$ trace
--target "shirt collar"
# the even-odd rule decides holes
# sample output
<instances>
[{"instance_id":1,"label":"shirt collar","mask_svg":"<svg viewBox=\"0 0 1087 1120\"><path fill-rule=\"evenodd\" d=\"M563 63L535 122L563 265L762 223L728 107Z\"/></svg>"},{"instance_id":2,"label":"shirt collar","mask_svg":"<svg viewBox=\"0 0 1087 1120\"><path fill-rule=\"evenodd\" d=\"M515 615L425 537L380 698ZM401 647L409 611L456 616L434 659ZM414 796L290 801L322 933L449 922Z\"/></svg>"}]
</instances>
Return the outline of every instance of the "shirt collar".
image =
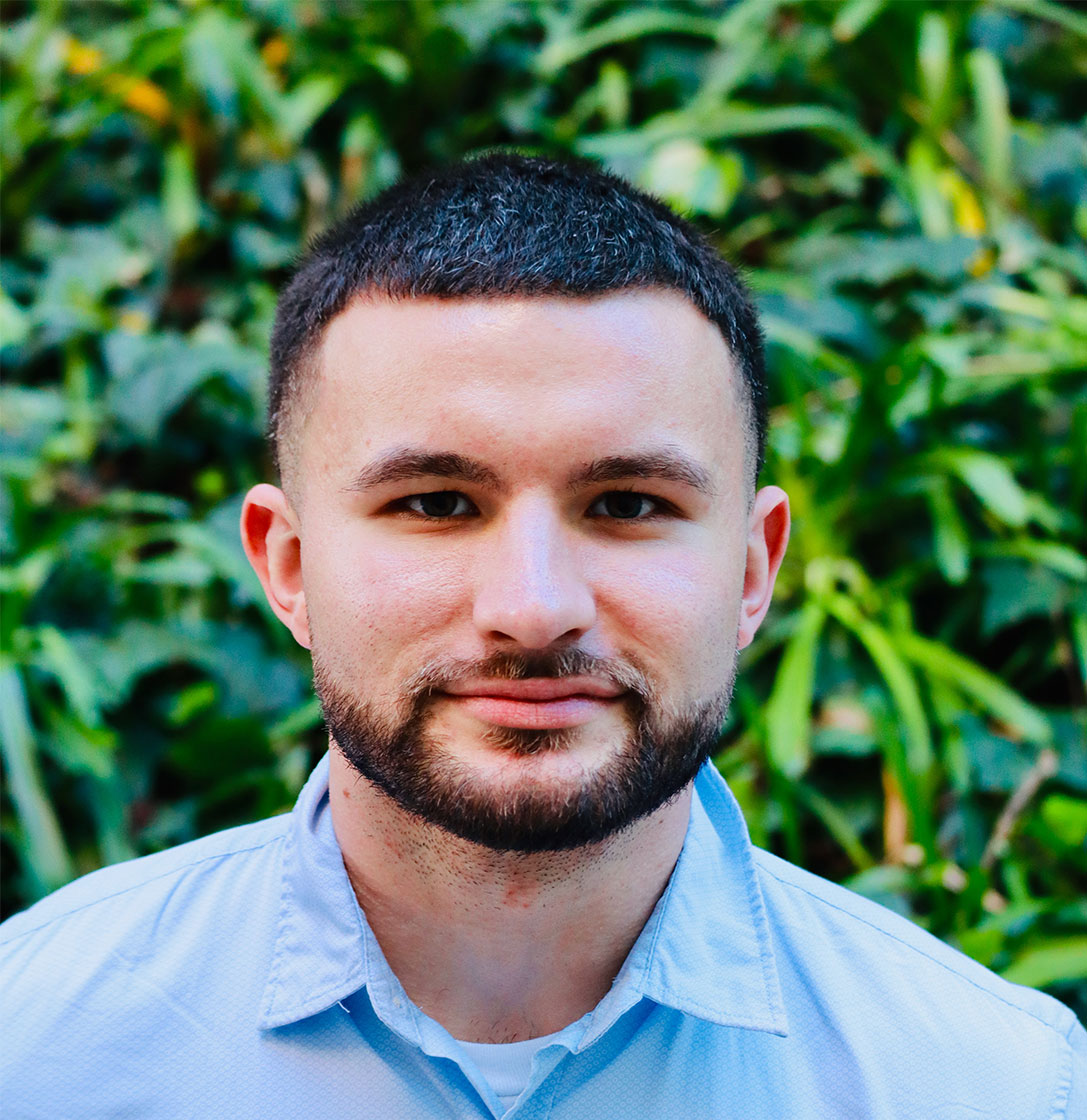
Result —
<instances>
[{"instance_id":1,"label":"shirt collar","mask_svg":"<svg viewBox=\"0 0 1087 1120\"><path fill-rule=\"evenodd\" d=\"M685 843L667 887L628 961L641 967L640 990L649 999L719 1025L786 1035L787 1027L771 935L754 860L754 852L740 807L713 763L707 761L697 777Z\"/></svg>"},{"instance_id":2,"label":"shirt collar","mask_svg":"<svg viewBox=\"0 0 1087 1120\"><path fill-rule=\"evenodd\" d=\"M324 1011L363 986L368 978L360 913L333 830L329 805L329 760L327 752L309 777L296 802L286 834L283 852L276 938L259 1021L261 1028L279 1027Z\"/></svg>"},{"instance_id":3,"label":"shirt collar","mask_svg":"<svg viewBox=\"0 0 1087 1120\"><path fill-rule=\"evenodd\" d=\"M578 1049L587 1046L642 997L712 1023L785 1035L787 1031L771 938L747 830L739 806L711 762L697 777L685 844L668 885L607 996L589 1016ZM328 792L329 762L327 754L312 772L295 805L284 845L276 938L258 1025L265 1029L282 1026L322 1012L368 985L375 989L400 985L390 973L356 900L332 826Z\"/></svg>"}]
</instances>

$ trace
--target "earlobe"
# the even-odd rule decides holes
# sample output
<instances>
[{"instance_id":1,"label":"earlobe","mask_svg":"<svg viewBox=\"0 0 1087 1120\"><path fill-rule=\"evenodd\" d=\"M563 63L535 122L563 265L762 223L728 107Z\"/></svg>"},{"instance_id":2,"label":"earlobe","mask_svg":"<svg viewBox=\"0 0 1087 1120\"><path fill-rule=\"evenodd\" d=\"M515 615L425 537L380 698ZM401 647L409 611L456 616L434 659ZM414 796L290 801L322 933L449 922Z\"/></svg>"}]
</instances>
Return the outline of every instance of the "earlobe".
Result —
<instances>
[{"instance_id":1,"label":"earlobe","mask_svg":"<svg viewBox=\"0 0 1087 1120\"><path fill-rule=\"evenodd\" d=\"M756 495L749 518L747 557L738 633L738 648L743 649L751 642L769 607L777 574L784 556L789 537L790 517L788 497L779 487L769 486L760 489Z\"/></svg>"},{"instance_id":2,"label":"earlobe","mask_svg":"<svg viewBox=\"0 0 1087 1120\"><path fill-rule=\"evenodd\" d=\"M301 569L302 545L298 519L283 491L277 487L264 483L253 487L246 496L242 509L240 527L245 552L260 581L272 610L289 629L300 645L309 649L311 644Z\"/></svg>"}]
</instances>

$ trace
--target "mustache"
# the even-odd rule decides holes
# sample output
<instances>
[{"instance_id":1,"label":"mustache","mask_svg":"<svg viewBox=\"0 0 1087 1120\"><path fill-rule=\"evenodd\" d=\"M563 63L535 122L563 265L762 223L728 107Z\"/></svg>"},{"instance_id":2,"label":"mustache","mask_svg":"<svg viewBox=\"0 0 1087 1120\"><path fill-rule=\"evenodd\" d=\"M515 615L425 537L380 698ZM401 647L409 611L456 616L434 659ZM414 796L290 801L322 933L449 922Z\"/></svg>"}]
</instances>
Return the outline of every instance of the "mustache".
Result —
<instances>
[{"instance_id":1,"label":"mustache","mask_svg":"<svg viewBox=\"0 0 1087 1120\"><path fill-rule=\"evenodd\" d=\"M570 676L593 676L610 682L625 691L633 692L645 701L651 700L653 690L646 675L636 666L625 660L597 656L575 648L563 650L499 652L483 658L469 660L442 658L426 663L405 682L402 693L413 701L423 701L454 684L467 679L488 678L503 680L522 680L532 678L558 679Z\"/></svg>"}]
</instances>

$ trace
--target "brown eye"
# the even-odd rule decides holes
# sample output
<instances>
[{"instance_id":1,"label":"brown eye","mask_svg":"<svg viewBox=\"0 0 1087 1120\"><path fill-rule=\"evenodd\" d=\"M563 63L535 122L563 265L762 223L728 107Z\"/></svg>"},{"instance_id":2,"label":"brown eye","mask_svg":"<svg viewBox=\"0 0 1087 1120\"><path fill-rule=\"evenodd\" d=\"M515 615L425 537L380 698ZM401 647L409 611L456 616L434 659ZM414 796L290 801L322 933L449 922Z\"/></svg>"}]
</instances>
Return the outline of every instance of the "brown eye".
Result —
<instances>
[{"instance_id":1,"label":"brown eye","mask_svg":"<svg viewBox=\"0 0 1087 1120\"><path fill-rule=\"evenodd\" d=\"M440 491L415 495L405 500L405 508L424 517L438 519L462 516L473 511L474 508L465 496L455 491Z\"/></svg>"},{"instance_id":2,"label":"brown eye","mask_svg":"<svg viewBox=\"0 0 1087 1120\"><path fill-rule=\"evenodd\" d=\"M600 515L621 520L634 520L656 512L656 503L645 495L631 491L613 491L601 496L593 506L593 511Z\"/></svg>"}]
</instances>

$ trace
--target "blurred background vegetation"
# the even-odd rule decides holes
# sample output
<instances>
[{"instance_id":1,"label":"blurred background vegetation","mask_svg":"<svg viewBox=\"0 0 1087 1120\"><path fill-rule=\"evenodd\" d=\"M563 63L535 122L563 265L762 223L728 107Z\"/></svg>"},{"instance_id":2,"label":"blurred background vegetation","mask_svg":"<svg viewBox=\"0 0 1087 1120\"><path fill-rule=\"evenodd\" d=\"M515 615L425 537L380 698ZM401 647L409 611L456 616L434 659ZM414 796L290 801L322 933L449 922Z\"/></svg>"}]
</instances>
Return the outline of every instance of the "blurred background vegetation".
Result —
<instances>
[{"instance_id":1,"label":"blurred background vegetation","mask_svg":"<svg viewBox=\"0 0 1087 1120\"><path fill-rule=\"evenodd\" d=\"M756 842L895 908L1014 980L1046 988L1087 1013L1087 253L1087 136L1082 121L1087 63L1087 11L1047 0L676 3L473 0L21 3L3 0L1 344L4 592L0 717L4 913L95 867L288 808L325 743L304 654L270 615L237 541L240 494L270 473L262 438L265 353L276 293L305 239L404 172L494 146L588 156L655 192L704 226L757 290L769 341L774 427L765 477L790 491L797 523L772 616L746 658L718 761L744 806Z\"/></svg>"}]
</instances>

